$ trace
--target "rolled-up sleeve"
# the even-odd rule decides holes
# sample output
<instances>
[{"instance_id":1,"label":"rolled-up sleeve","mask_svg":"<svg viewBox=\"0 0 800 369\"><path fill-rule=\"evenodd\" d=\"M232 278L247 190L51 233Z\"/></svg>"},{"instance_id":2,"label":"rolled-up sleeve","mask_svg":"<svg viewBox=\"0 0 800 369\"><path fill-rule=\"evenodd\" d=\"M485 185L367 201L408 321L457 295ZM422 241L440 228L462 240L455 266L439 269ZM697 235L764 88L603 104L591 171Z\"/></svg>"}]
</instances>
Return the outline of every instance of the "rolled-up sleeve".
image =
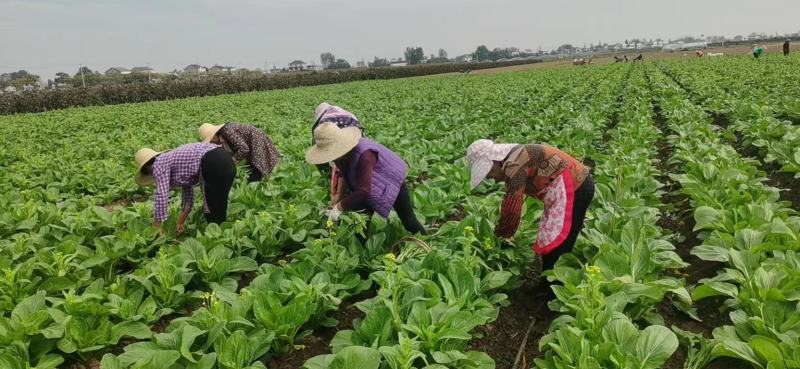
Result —
<instances>
[{"instance_id":1,"label":"rolled-up sleeve","mask_svg":"<svg viewBox=\"0 0 800 369\"><path fill-rule=\"evenodd\" d=\"M164 166L154 166L153 170L153 174L156 180L156 186L154 204L154 220L159 223L167 220L169 201L169 177L170 175L169 168Z\"/></svg>"},{"instance_id":2,"label":"rolled-up sleeve","mask_svg":"<svg viewBox=\"0 0 800 369\"><path fill-rule=\"evenodd\" d=\"M191 209L194 203L194 191L192 185L183 185L182 188L182 198L181 209L184 211L192 210Z\"/></svg>"}]
</instances>

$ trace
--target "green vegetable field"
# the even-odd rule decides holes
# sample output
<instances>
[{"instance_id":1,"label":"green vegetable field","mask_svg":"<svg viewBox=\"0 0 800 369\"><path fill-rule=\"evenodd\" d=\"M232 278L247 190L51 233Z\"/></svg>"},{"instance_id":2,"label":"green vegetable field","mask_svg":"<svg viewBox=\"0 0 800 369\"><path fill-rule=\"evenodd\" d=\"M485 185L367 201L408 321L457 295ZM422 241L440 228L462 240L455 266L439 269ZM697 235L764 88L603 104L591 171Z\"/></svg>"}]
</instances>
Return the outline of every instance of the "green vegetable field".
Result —
<instances>
[{"instance_id":1,"label":"green vegetable field","mask_svg":"<svg viewBox=\"0 0 800 369\"><path fill-rule=\"evenodd\" d=\"M175 369L340 368L379 369L511 369L800 368L800 178L800 56L762 58L681 59L476 75L452 75L351 83L158 102L60 110L0 117L0 351L0 369L104 368ZM527 199L520 228L512 244L493 236L504 186L488 182L470 192L466 147L481 137L507 143L549 143L590 165L598 189L578 244L545 277L556 282L550 301L531 251L543 205ZM243 169L233 187L227 223L207 226L198 205L191 214L182 237L174 236L180 202L173 200L163 237L153 228L152 189L135 185L133 153L144 145L163 151L196 140L199 124L230 122L252 123L267 132L283 155L274 174L265 182L248 184ZM345 213L339 222L326 221L330 178L302 159L310 144L314 107L323 100L355 112L369 137L398 153L409 165L408 182L417 214L430 235L410 239L397 218L371 220L357 213ZM371 234L364 246L356 236Z\"/></svg>"}]
</instances>

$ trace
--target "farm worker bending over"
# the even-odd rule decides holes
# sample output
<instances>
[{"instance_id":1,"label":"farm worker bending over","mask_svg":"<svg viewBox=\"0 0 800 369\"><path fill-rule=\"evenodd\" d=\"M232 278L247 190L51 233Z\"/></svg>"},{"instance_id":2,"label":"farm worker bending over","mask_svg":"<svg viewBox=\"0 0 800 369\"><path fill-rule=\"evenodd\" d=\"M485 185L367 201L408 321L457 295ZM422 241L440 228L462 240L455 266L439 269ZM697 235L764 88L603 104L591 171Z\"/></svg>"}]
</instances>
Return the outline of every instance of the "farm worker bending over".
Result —
<instances>
[{"instance_id":1,"label":"farm worker bending over","mask_svg":"<svg viewBox=\"0 0 800 369\"><path fill-rule=\"evenodd\" d=\"M221 147L210 143L191 143L163 153L147 148L140 149L134 156L138 169L135 177L136 183L143 187L156 183L154 210L154 226L160 230L163 222L168 216L169 189L177 187L182 188L182 211L177 220L176 232L181 235L184 230L184 223L194 203L194 186L200 184L203 197L203 211L208 222L219 224L226 221L229 192L236 174L236 166L232 155Z\"/></svg>"},{"instance_id":2,"label":"farm worker bending over","mask_svg":"<svg viewBox=\"0 0 800 369\"><path fill-rule=\"evenodd\" d=\"M417 219L412 208L411 199L405 180L407 173L407 165L399 156L382 145L362 137L360 130L356 127L340 128L334 123L322 123L314 131L314 145L305 154L306 161L315 165L332 162L339 168L337 194L343 194L348 191L346 196L332 203L332 207L328 212L330 219L336 221L344 210L351 211L365 210L369 213L377 212L381 216L387 219L392 208L396 211L405 229L412 233L426 234L426 231Z\"/></svg>"},{"instance_id":3,"label":"farm worker bending over","mask_svg":"<svg viewBox=\"0 0 800 369\"><path fill-rule=\"evenodd\" d=\"M249 170L249 182L255 182L260 181L274 170L279 158L279 153L269 137L260 129L251 125L235 123L228 123L220 125L215 125L204 123L197 129L202 142L218 144L233 154L235 160L246 160Z\"/></svg>"},{"instance_id":4,"label":"farm worker bending over","mask_svg":"<svg viewBox=\"0 0 800 369\"><path fill-rule=\"evenodd\" d=\"M588 170L583 164L569 155L553 147L542 144L496 144L490 140L482 139L471 144L467 151L467 158L471 168L471 188L475 189L486 177L505 183L505 195L501 207L500 217L495 232L497 236L507 239L513 238L519 225L523 203L526 195L537 198L544 203L544 212L540 221L538 236L532 248L543 260L543 270L552 269L560 256L571 251L583 225L586 211L594 196L595 187Z\"/></svg>"},{"instance_id":5,"label":"farm worker bending over","mask_svg":"<svg viewBox=\"0 0 800 369\"><path fill-rule=\"evenodd\" d=\"M766 51L767 50L763 47L756 45L754 45L753 56L757 59L759 59Z\"/></svg>"},{"instance_id":6,"label":"farm worker bending over","mask_svg":"<svg viewBox=\"0 0 800 369\"><path fill-rule=\"evenodd\" d=\"M363 136L364 129L360 122L354 114L337 106L331 105L325 102L321 102L315 109L315 113L314 122L312 126L312 144L315 144L314 132L318 126L324 123L332 123L341 128L355 127L359 129L361 135ZM331 205L335 204L340 198L342 194L336 191L340 187L338 181L339 175L339 171L334 163L331 175ZM328 166L328 162L323 165L317 165L321 169Z\"/></svg>"}]
</instances>

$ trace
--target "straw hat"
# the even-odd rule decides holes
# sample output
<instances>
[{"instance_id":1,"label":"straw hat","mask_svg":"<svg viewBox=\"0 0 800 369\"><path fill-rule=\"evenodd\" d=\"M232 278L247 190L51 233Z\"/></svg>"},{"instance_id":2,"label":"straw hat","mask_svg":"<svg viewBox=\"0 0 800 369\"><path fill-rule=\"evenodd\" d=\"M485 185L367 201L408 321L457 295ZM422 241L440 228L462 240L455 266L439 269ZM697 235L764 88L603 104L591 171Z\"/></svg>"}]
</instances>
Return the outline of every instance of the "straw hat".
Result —
<instances>
[{"instance_id":1,"label":"straw hat","mask_svg":"<svg viewBox=\"0 0 800 369\"><path fill-rule=\"evenodd\" d=\"M495 161L500 161L504 160L517 144L496 144L492 141L487 139L481 139L472 143L467 150L467 158L471 168L471 189L475 189L486 177L493 167Z\"/></svg>"},{"instance_id":2,"label":"straw hat","mask_svg":"<svg viewBox=\"0 0 800 369\"><path fill-rule=\"evenodd\" d=\"M307 162L311 164L321 164L333 161L341 157L358 145L361 135L361 131L356 127L339 128L335 123L323 123L314 130L315 145L310 148L306 153L305 157Z\"/></svg>"},{"instance_id":3,"label":"straw hat","mask_svg":"<svg viewBox=\"0 0 800 369\"><path fill-rule=\"evenodd\" d=\"M203 123L198 129L198 134L201 138L202 142L209 143L217 133L225 125L214 125L207 123Z\"/></svg>"},{"instance_id":4,"label":"straw hat","mask_svg":"<svg viewBox=\"0 0 800 369\"><path fill-rule=\"evenodd\" d=\"M149 148L142 148L136 152L135 156L135 160L137 167L137 171L135 175L135 181L138 185L143 186L147 186L155 182L155 178L151 175L143 175L141 171L142 167L155 157L161 153Z\"/></svg>"}]
</instances>

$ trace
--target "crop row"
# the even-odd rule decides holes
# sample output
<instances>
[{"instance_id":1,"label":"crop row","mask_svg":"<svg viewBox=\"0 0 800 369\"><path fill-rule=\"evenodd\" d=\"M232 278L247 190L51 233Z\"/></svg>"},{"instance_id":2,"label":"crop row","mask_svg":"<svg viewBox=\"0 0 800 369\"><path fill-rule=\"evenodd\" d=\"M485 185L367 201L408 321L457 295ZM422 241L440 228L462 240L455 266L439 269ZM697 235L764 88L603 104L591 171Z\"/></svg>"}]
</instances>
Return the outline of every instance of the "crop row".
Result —
<instances>
[{"instance_id":1,"label":"crop row","mask_svg":"<svg viewBox=\"0 0 800 369\"><path fill-rule=\"evenodd\" d=\"M793 368L799 366L800 313L797 308L797 288L800 278L798 271L797 239L800 223L795 212L779 200L778 190L763 184L765 174L758 169L756 161L740 157L730 145L725 144L703 109L689 101L685 91L663 74L655 71L651 75L657 101L673 133L669 138L670 145L676 150L671 160L684 170L673 177L681 184L683 191L692 201L696 226L703 243L692 250L693 254L704 260L726 263L715 277L703 280L690 293L695 301L717 296L725 298L724 309L728 311L732 324L715 328L713 341L700 340L700 344L689 351L690 368L702 368L706 362L718 356L728 356L746 361L759 368Z\"/></svg>"},{"instance_id":2,"label":"crop row","mask_svg":"<svg viewBox=\"0 0 800 369\"><path fill-rule=\"evenodd\" d=\"M689 68L684 65L670 64L667 72L695 93L703 106L730 118L732 125L728 128L741 134L745 145L757 147L765 153L764 160L768 163L774 162L780 165L780 170L800 175L800 127L780 118L794 113L789 106L798 102L792 88L796 87L794 83L784 81L779 85L790 84L786 89L771 88L767 85L745 79L740 75L731 75L702 73L702 65L693 65ZM775 76L780 80L791 80L787 70L764 70L759 76ZM744 69L741 64L750 60L735 59L731 64L727 64L726 69L735 70ZM780 63L774 60L768 67L792 69L786 62ZM759 64L755 68L767 68ZM775 100L774 96L782 97ZM737 64L739 68L732 67Z\"/></svg>"},{"instance_id":3,"label":"crop row","mask_svg":"<svg viewBox=\"0 0 800 369\"><path fill-rule=\"evenodd\" d=\"M691 302L682 280L666 276L668 270L685 267L663 230L655 225L659 216L660 192L661 185L656 179L660 173L654 168L655 144L660 132L652 124L650 99L642 68L633 67L625 87L616 125L609 134L604 149L593 157L597 163L594 174L597 185L597 196L584 232L585 237L571 257L562 259L552 272L547 273L549 279L558 283L553 289L558 299L549 305L563 315L552 322L549 333L538 343L545 356L536 360L536 368L659 368L672 354L679 344L675 334L663 325L663 320L654 308L669 294L673 294L687 308ZM602 126L592 129L602 131Z\"/></svg>"}]
</instances>

